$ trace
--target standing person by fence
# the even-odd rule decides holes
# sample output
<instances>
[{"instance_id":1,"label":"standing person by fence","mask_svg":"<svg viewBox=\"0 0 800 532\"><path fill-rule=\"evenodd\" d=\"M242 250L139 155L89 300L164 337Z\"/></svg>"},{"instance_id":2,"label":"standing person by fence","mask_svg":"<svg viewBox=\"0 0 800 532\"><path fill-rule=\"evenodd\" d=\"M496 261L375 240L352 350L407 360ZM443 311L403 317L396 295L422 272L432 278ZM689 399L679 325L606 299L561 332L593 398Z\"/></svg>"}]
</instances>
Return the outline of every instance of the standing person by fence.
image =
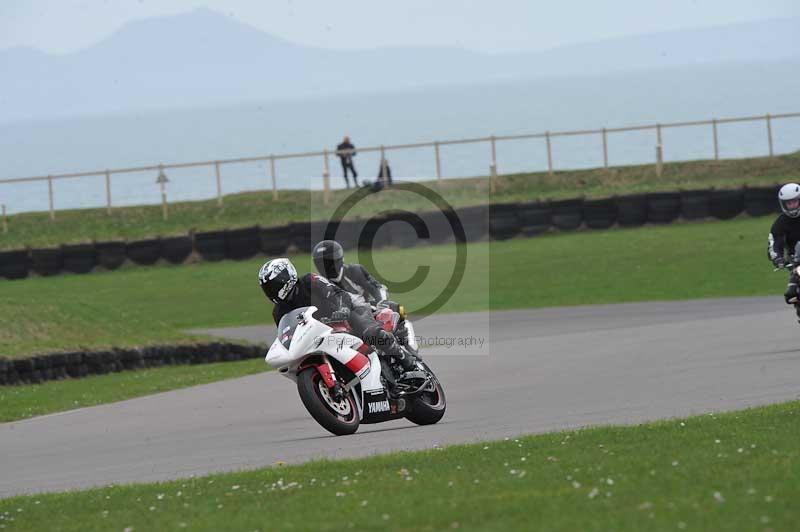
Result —
<instances>
[{"instance_id":1,"label":"standing person by fence","mask_svg":"<svg viewBox=\"0 0 800 532\"><path fill-rule=\"evenodd\" d=\"M353 158L356 154L354 145L350 141L349 136L345 136L342 143L337 146L337 154L340 158L343 170L344 178L346 182L347 188L350 188L348 177L348 168L352 173L355 186L358 186L357 173L353 163Z\"/></svg>"}]
</instances>

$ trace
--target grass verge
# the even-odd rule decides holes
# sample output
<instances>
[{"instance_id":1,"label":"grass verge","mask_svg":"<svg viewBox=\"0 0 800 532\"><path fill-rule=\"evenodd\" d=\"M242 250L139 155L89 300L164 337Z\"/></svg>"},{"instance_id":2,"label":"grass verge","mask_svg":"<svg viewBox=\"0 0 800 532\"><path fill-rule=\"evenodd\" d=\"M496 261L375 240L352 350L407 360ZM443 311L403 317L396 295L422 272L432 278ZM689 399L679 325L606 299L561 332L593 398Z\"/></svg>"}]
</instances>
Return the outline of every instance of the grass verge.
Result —
<instances>
[{"instance_id":1,"label":"grass verge","mask_svg":"<svg viewBox=\"0 0 800 532\"><path fill-rule=\"evenodd\" d=\"M468 245L464 279L438 313L622 302L774 294L782 294L785 275L773 273L765 255L765 239L771 218L744 218L736 220L565 234ZM4 283L0 299L0 314L5 322L0 330L0 353L10 357L59 350L168 343L196 340L183 332L188 329L271 323L271 307L256 285L256 273L264 257L240 262L203 263L190 266L138 268L86 276L68 275ZM377 275L393 280L409 279L419 266L431 267L426 281L406 294L394 289L391 294L413 312L423 307L446 287L455 263L455 245L376 251L373 255ZM308 255L293 258L301 273L312 268ZM346 257L352 262L360 259L354 251Z\"/></svg>"},{"instance_id":2,"label":"grass verge","mask_svg":"<svg viewBox=\"0 0 800 532\"><path fill-rule=\"evenodd\" d=\"M255 225L272 226L297 221L330 219L335 209L349 193L345 190L334 191L330 206L322 205L322 193L318 191L282 190L279 201L274 201L270 192L258 192L229 195L224 198L224 208L217 207L216 200L174 203L170 205L170 219L166 223L161 220L161 207L157 205L115 208L110 216L104 208L57 211L56 220L51 222L46 213L23 213L9 217L9 233L0 235L0 249L52 246L67 243L121 239L133 240L159 235L186 234L190 229L204 230ZM496 193L490 193L486 177L456 179L426 183L456 207L491 202L507 202L580 196L597 197L638 192L715 187L719 188L760 185L800 178L800 152L782 156L728 160L667 163L661 176L656 176L654 165L645 165L556 172L551 176L545 172L516 174L499 176ZM351 212L352 216L363 216L391 209L430 210L431 205L421 198L409 202L408 195L385 191L362 203Z\"/></svg>"},{"instance_id":3,"label":"grass verge","mask_svg":"<svg viewBox=\"0 0 800 532\"><path fill-rule=\"evenodd\" d=\"M258 373L269 369L261 358L243 361L184 366L174 366L87 377L82 379L58 381L32 385L0 387L0 422L8 422L45 414L124 400L145 395Z\"/></svg>"},{"instance_id":4,"label":"grass verge","mask_svg":"<svg viewBox=\"0 0 800 532\"><path fill-rule=\"evenodd\" d=\"M398 453L361 460L325 461L155 484L129 485L77 492L19 497L0 501L0 523L16 530L205 530L548 530L581 531L628 530L794 530L800 514L800 449L797 445L799 401L725 414L707 415L629 427L605 427L527 437L483 444L463 445L410 453Z\"/></svg>"}]
</instances>

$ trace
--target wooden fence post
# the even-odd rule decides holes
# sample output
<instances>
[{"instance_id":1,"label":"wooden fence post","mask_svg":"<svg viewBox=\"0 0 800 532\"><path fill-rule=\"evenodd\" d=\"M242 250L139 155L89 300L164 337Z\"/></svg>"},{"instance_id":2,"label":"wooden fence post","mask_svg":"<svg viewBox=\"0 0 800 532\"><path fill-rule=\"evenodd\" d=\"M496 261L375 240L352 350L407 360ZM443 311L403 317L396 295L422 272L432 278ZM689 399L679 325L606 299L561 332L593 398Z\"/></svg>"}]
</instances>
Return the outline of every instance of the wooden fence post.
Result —
<instances>
[{"instance_id":1,"label":"wooden fence post","mask_svg":"<svg viewBox=\"0 0 800 532\"><path fill-rule=\"evenodd\" d=\"M48 186L49 208L49 219L53 222L55 219L54 209L53 188L53 183L52 176L48 175Z\"/></svg>"},{"instance_id":2,"label":"wooden fence post","mask_svg":"<svg viewBox=\"0 0 800 532\"><path fill-rule=\"evenodd\" d=\"M715 117L712 121L713 135L714 159L719 160L718 137L717 123L717 119Z\"/></svg>"},{"instance_id":3,"label":"wooden fence post","mask_svg":"<svg viewBox=\"0 0 800 532\"><path fill-rule=\"evenodd\" d=\"M107 214L111 214L112 205L111 192L110 171L106 169L105 176L106 193L107 205Z\"/></svg>"},{"instance_id":4,"label":"wooden fence post","mask_svg":"<svg viewBox=\"0 0 800 532\"><path fill-rule=\"evenodd\" d=\"M440 150L440 146L439 141L434 142L435 155L436 175L438 183L441 183L442 177L441 173Z\"/></svg>"},{"instance_id":5,"label":"wooden fence post","mask_svg":"<svg viewBox=\"0 0 800 532\"><path fill-rule=\"evenodd\" d=\"M324 190L323 199L325 205L329 205L331 193L330 184L330 179L329 156L328 149L324 149L324 161L323 182L323 186Z\"/></svg>"},{"instance_id":6,"label":"wooden fence post","mask_svg":"<svg viewBox=\"0 0 800 532\"><path fill-rule=\"evenodd\" d=\"M276 183L275 159L274 155L270 155L270 171L272 184L273 196L273 200L278 200L279 195Z\"/></svg>"},{"instance_id":7,"label":"wooden fence post","mask_svg":"<svg viewBox=\"0 0 800 532\"><path fill-rule=\"evenodd\" d=\"M603 155L604 164L604 168L608 169L608 160L607 137L607 131L605 127L602 130Z\"/></svg>"},{"instance_id":8,"label":"wooden fence post","mask_svg":"<svg viewBox=\"0 0 800 532\"><path fill-rule=\"evenodd\" d=\"M215 164L216 181L217 191L217 203L219 207L223 207L223 202L221 184L220 164L218 160Z\"/></svg>"},{"instance_id":9,"label":"wooden fence post","mask_svg":"<svg viewBox=\"0 0 800 532\"><path fill-rule=\"evenodd\" d=\"M771 125L771 115L767 114L765 117L766 121L768 139L769 153L769 157L773 157L774 154L773 149L773 141Z\"/></svg>"},{"instance_id":10,"label":"wooden fence post","mask_svg":"<svg viewBox=\"0 0 800 532\"><path fill-rule=\"evenodd\" d=\"M548 174L551 175L553 174L552 153L550 134L548 130L545 134L546 142L547 153L548 165Z\"/></svg>"},{"instance_id":11,"label":"wooden fence post","mask_svg":"<svg viewBox=\"0 0 800 532\"><path fill-rule=\"evenodd\" d=\"M663 167L663 150L661 130L661 125L657 123L656 128L657 135L656 154L656 175L660 177L662 173Z\"/></svg>"}]
</instances>

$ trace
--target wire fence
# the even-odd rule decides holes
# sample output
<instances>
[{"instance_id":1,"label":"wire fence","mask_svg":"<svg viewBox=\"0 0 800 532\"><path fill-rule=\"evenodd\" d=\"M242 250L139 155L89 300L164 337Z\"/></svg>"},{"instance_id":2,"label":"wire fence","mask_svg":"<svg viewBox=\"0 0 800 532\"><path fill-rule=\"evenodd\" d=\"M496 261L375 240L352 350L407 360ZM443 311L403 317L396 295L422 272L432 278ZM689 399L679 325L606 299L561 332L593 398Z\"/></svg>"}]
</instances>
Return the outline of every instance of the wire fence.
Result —
<instances>
[{"instance_id":1,"label":"wire fence","mask_svg":"<svg viewBox=\"0 0 800 532\"><path fill-rule=\"evenodd\" d=\"M720 159L719 125L746 122L763 122L768 156L774 156L773 121L800 117L800 112L751 116L650 124L567 131L555 131L510 135L494 135L481 137L429 141L403 144L372 146L356 148L358 153L376 153L379 157L380 167L385 168L387 152L415 150L429 150L432 154L432 176L439 180L443 180L443 148L465 145L486 145L489 165L478 171L481 175L487 167L493 191L498 173L498 144L513 145L515 141L541 139L548 173L553 174L558 165L553 149L554 139L570 137L597 138L602 149L602 157L597 157L607 169L611 161L609 155L610 137L616 135L625 139L625 133L651 131L655 133L653 140L653 163L659 176L664 162L664 130L672 129L705 126L711 139L712 152L705 156ZM295 153L273 154L238 158L172 163L159 163L140 166L2 179L0 185L19 184L47 184L47 210L52 221L58 210L55 205L54 182L65 180L95 180L91 187L92 193L98 195L98 185L104 193L105 206L110 214L115 205L114 185L120 179L140 179L144 173L155 173L165 218L168 212L167 182L173 181L166 175L189 169L210 171L214 181L213 193L219 206L223 205L225 178L224 171L238 165L257 163L268 178L252 182L256 189L271 189L274 198L279 199L278 173L282 164L288 168L290 161L318 159L321 171L318 178L313 178L306 183L309 188L321 188L314 180L320 178L325 203L329 203L331 190L331 158L351 152L324 149ZM169 187L174 199L183 195L176 182ZM191 187L196 185L182 181L181 187ZM3 205L3 225L5 229L5 205ZM36 188L36 194L42 194L41 188Z\"/></svg>"}]
</instances>

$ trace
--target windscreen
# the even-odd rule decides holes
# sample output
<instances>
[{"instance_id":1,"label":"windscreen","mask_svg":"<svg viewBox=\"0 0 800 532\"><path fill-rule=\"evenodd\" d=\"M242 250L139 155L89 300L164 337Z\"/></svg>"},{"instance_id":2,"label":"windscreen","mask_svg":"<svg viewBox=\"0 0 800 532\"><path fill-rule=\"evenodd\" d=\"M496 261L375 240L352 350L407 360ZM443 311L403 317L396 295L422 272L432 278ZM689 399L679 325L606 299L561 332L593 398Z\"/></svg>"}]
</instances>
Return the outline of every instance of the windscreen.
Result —
<instances>
[{"instance_id":1,"label":"windscreen","mask_svg":"<svg viewBox=\"0 0 800 532\"><path fill-rule=\"evenodd\" d=\"M302 315L309 307L302 307L291 311L282 317L278 325L278 337L282 345L288 350L296 328Z\"/></svg>"}]
</instances>

